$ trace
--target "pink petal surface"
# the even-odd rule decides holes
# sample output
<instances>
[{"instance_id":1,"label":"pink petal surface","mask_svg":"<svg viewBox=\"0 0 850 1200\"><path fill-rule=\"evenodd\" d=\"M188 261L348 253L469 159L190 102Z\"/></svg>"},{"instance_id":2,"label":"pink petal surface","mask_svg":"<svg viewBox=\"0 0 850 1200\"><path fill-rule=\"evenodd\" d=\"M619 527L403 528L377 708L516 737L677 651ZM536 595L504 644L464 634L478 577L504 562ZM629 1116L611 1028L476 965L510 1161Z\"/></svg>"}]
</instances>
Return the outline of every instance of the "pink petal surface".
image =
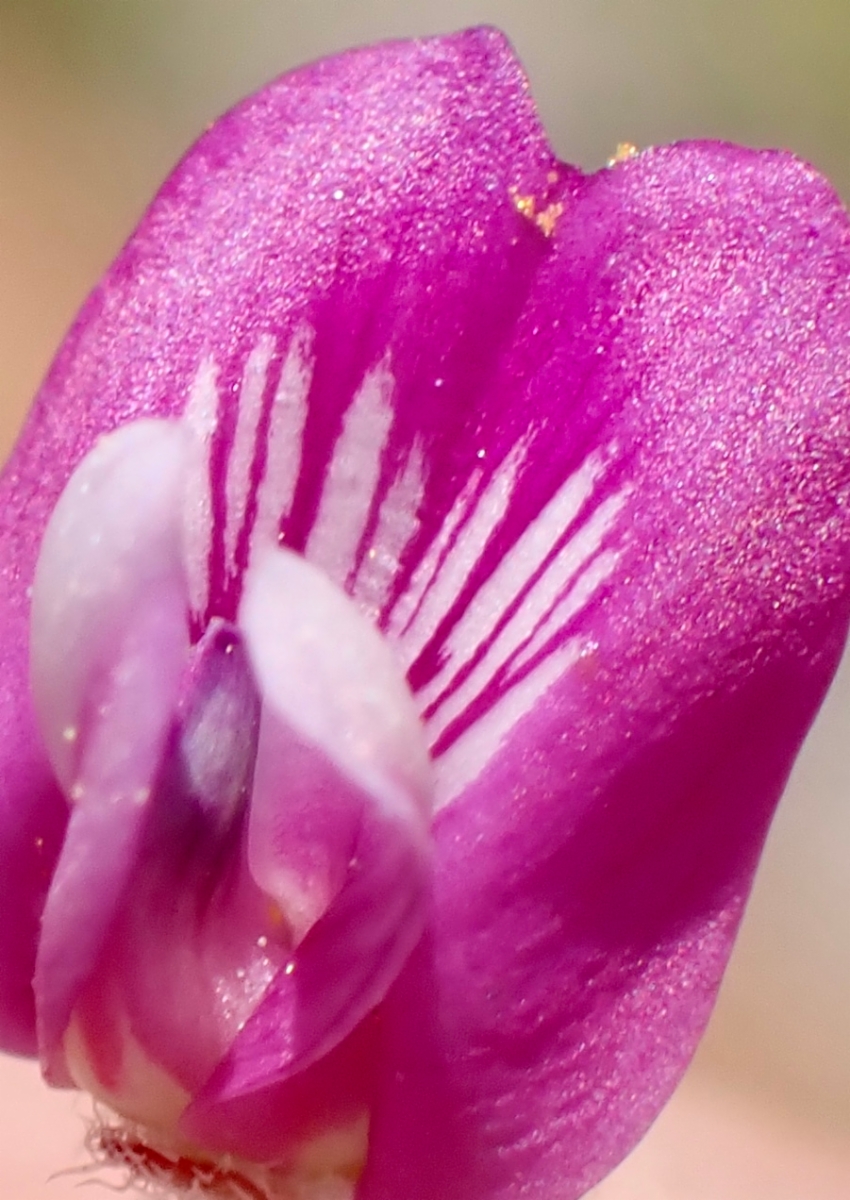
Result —
<instances>
[{"instance_id":1,"label":"pink petal surface","mask_svg":"<svg viewBox=\"0 0 850 1200\"><path fill-rule=\"evenodd\" d=\"M246 565L277 535L327 573L388 635L415 691L436 767L435 904L429 931L382 1007L365 1200L494 1200L528 1194L579 1197L640 1136L681 1073L712 1005L772 806L837 660L847 615L848 237L846 218L824 182L790 157L701 143L651 151L589 179L555 161L543 139L520 71L497 34L482 32L355 53L288 76L223 119L184 161L81 316L59 358L3 484L9 515L0 534L21 571L0 600L13 639L27 613L22 594L47 512L96 431L140 414L183 412L198 436L198 502L188 516L190 596L197 631L210 614L234 620ZM251 1085L268 1070L261 1008L232 1052ZM212 1078L222 1103L240 1095L226 1070ZM22 718L10 706L0 736Z\"/></svg>"},{"instance_id":2,"label":"pink petal surface","mask_svg":"<svg viewBox=\"0 0 850 1200\"><path fill-rule=\"evenodd\" d=\"M255 531L283 524L288 544L302 548L341 583L357 575L364 593L380 565L366 555L368 533L396 516L400 489L415 513L422 498L415 465L425 453L447 459L436 497L429 497L428 530L413 529L420 549L436 533L466 479L480 445L478 415L470 408L512 323L547 243L515 212L508 189L544 186L556 165L543 139L520 71L497 34L479 31L458 37L361 51L296 72L230 115L186 158L79 319L51 375L15 458L42 467L44 495L28 512L30 527L37 531L66 478L67 466L89 447L91 432L145 412L180 413L207 437L216 487L213 530L195 530L212 574L207 605L234 617L241 573ZM495 456L505 457L526 414L516 414L499 431ZM225 502L245 479L246 505ZM397 597L406 579L389 579ZM336 149L327 154L328 126Z\"/></svg>"},{"instance_id":3,"label":"pink petal surface","mask_svg":"<svg viewBox=\"0 0 850 1200\"><path fill-rule=\"evenodd\" d=\"M559 295L573 322L530 385L542 405L551 394L575 395L580 409L563 406L568 438L588 422L622 466L604 493L629 481L623 514L599 547L618 556L602 593L571 614L560 630L581 648L573 664L506 733L497 753L436 822L436 916L432 933L390 998L385 1100L374 1122L367 1195L506 1196L528 1194L579 1196L626 1151L667 1097L697 1042L723 971L770 813L837 661L846 629L848 318L848 231L839 203L812 172L783 156L698 144L657 151L587 181L537 281L524 332L551 330ZM453 777L451 747L436 765ZM575 392L563 387L568 373L581 381Z\"/></svg>"},{"instance_id":4,"label":"pink petal surface","mask_svg":"<svg viewBox=\"0 0 850 1200\"><path fill-rule=\"evenodd\" d=\"M335 563L338 578L358 573L365 607L405 588L396 573L405 527L416 532L422 446L412 446L421 418L428 443L453 459L455 432L470 424L456 404L487 374L493 330L508 331L520 296L544 248L505 201L507 188L544 182L552 163L518 67L497 34L476 32L453 39L371 49L305 69L230 115L178 170L121 257L89 301L58 357L0 484L0 538L5 566L0 585L5 670L0 687L0 757L6 782L0 813L3 889L21 921L2 939L4 1006L10 1048L34 1050L34 1018L30 987L41 906L63 832L65 809L51 776L28 702L28 594L43 529L72 469L101 433L133 417L186 412L200 444L199 477L209 468L221 487L189 514L190 582L198 630L205 612L233 618L238 605L239 579L253 537L272 540L284 518L294 546L304 546L313 524L330 531L355 502L344 468L355 446L364 446L377 496L359 498L367 523L396 530L380 558L361 568L358 526L350 522ZM399 349L393 405L399 424L384 449L371 445L370 429L386 427L388 408L378 367L391 340ZM442 484L426 537L433 537L467 470L462 455ZM327 533L315 536L312 554L327 568L337 551ZM246 487L247 503L225 511L226 477ZM466 295L467 271L488 280L488 302ZM328 472L341 484L319 522L319 499ZM435 371L420 372L422 334L436 350ZM332 472L329 459L344 427L349 431ZM244 396L244 420L221 397ZM356 391L362 398L355 417L342 423ZM416 283L419 265L441 293ZM328 120L333 125L334 153L327 151ZM446 397L438 412L429 407L437 395Z\"/></svg>"}]
</instances>

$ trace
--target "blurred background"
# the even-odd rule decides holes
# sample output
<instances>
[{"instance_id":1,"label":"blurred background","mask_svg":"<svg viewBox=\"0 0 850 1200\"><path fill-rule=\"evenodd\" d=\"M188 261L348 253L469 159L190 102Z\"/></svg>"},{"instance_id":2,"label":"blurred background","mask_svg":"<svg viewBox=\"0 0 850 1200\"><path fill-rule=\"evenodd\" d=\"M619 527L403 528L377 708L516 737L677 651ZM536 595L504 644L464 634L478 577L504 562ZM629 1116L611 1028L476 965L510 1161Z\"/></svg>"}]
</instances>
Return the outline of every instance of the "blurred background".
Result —
<instances>
[{"instance_id":1,"label":"blurred background","mask_svg":"<svg viewBox=\"0 0 850 1200\"><path fill-rule=\"evenodd\" d=\"M169 167L207 123L244 94L300 62L367 40L444 31L479 22L497 23L510 35L526 66L545 121L559 155L590 169L604 163L618 142L657 143L698 135L793 149L823 170L850 200L850 4L845 0L543 0L179 0L0 0L0 455L5 457L31 397L78 305L128 234ZM850 1195L850 669L845 668L807 745L777 819L745 925L711 1029L682 1092L635 1155L598 1192L598 1200L832 1200ZM46 1179L53 1172L82 1161L84 1105L43 1091L29 1065L7 1062L0 1070L0 1199L62 1200L84 1175Z\"/></svg>"}]
</instances>

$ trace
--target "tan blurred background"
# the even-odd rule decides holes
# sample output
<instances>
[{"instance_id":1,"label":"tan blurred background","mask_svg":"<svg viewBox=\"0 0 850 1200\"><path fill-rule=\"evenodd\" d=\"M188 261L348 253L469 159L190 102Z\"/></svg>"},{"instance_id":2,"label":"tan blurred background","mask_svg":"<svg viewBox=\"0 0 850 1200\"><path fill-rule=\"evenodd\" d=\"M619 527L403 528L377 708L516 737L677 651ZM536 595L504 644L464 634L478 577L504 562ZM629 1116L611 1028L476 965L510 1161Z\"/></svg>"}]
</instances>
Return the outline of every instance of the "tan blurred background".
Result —
<instances>
[{"instance_id":1,"label":"tan blurred background","mask_svg":"<svg viewBox=\"0 0 850 1200\"><path fill-rule=\"evenodd\" d=\"M383 37L442 31L487 20L510 34L527 67L551 137L562 156L589 168L602 164L619 140L645 144L702 135L791 148L823 169L850 199L850 3L846 0L617 0L296 0L0 0L0 454L4 456L49 360L77 306L126 236L167 169L204 125L240 96L291 65L350 45ZM636 1154L598 1193L598 1200L833 1200L850 1196L850 674L846 670L821 717L779 813L742 937L710 1032L683 1091ZM30 1067L8 1062L0 1068L0 1200L63 1200L82 1176L46 1181L49 1173L82 1161L83 1105L43 1091Z\"/></svg>"}]
</instances>

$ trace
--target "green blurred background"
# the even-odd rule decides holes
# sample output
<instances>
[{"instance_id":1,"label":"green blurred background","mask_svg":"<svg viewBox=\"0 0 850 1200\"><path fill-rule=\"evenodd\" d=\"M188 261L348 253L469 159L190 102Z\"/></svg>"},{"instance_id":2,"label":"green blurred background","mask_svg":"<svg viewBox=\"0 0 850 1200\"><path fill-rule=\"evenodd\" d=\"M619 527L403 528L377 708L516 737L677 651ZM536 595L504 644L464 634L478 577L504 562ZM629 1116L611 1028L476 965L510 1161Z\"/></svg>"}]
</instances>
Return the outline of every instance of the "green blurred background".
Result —
<instances>
[{"instance_id":1,"label":"green blurred background","mask_svg":"<svg viewBox=\"0 0 850 1200\"><path fill-rule=\"evenodd\" d=\"M643 145L690 137L717 137L758 145L787 147L815 163L850 200L850 0L431 0L360 0L0 0L0 451L5 452L51 355L77 306L128 233L164 174L203 127L238 98L292 65L363 41L449 30L480 22L496 23L508 33L526 64L541 111L559 154L590 169L603 163L620 140ZM698 1072L850 1143L850 673L845 671L807 749L779 816L743 934L710 1035L698 1057Z\"/></svg>"}]
</instances>

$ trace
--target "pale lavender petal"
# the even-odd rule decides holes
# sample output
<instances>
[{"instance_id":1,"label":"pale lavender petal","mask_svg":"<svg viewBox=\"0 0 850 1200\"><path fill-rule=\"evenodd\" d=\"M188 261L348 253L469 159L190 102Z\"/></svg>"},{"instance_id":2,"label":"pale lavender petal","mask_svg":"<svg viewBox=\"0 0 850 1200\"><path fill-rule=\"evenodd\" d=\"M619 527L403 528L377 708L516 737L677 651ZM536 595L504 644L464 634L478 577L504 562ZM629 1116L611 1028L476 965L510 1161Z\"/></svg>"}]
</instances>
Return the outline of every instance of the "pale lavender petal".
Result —
<instances>
[{"instance_id":1,"label":"pale lavender petal","mask_svg":"<svg viewBox=\"0 0 850 1200\"><path fill-rule=\"evenodd\" d=\"M58 780L75 803L83 803L88 755L98 760L90 770L108 787L120 776L122 789L147 786L159 757L164 711L169 717L187 648L180 520L187 452L187 436L177 423L145 421L131 424L103 439L78 467L55 508L43 538L33 587L30 643L32 689L39 726Z\"/></svg>"},{"instance_id":2,"label":"pale lavender petal","mask_svg":"<svg viewBox=\"0 0 850 1200\"><path fill-rule=\"evenodd\" d=\"M430 900L430 842L431 772L418 714L389 647L349 601L316 569L288 551L269 551L249 577L239 619L264 703L249 820L248 860L253 877L276 908L277 918L295 939L290 961L233 1047L198 1106L268 1086L303 1069L337 1045L381 999L421 934Z\"/></svg>"},{"instance_id":3,"label":"pale lavender petal","mask_svg":"<svg viewBox=\"0 0 850 1200\"><path fill-rule=\"evenodd\" d=\"M185 668L166 751L152 793L148 815L119 912L76 1017L83 1048L104 1093L146 1122L157 1124L156 1097L150 1093L128 1047L130 1038L145 1060L187 1096L202 1087L288 957L291 940L269 912L269 900L254 883L247 868L244 832L259 721L259 700L238 632L217 621L193 650Z\"/></svg>"},{"instance_id":4,"label":"pale lavender petal","mask_svg":"<svg viewBox=\"0 0 850 1200\"><path fill-rule=\"evenodd\" d=\"M160 765L188 649L187 600L183 569L180 515L186 450L184 434L175 424L142 421L104 438L79 466L56 507L44 537L33 590L31 651L33 689L39 725L57 777L76 807L51 885L39 945L36 985L42 1056L51 1065L79 988L91 970L119 902Z\"/></svg>"},{"instance_id":5,"label":"pale lavender petal","mask_svg":"<svg viewBox=\"0 0 850 1200\"><path fill-rule=\"evenodd\" d=\"M365 797L381 825L398 828L416 855L427 861L433 794L432 770L417 709L391 648L340 590L301 557L283 549L266 551L247 577L239 622L264 704L250 825L249 854L253 876L269 895L276 897L299 941L339 890L347 871L352 842L363 821L361 810ZM332 788L309 782L313 771L345 781L337 813ZM346 849L330 849L335 829ZM299 756L291 765L286 761L289 752ZM312 859L314 843L323 857Z\"/></svg>"}]
</instances>

